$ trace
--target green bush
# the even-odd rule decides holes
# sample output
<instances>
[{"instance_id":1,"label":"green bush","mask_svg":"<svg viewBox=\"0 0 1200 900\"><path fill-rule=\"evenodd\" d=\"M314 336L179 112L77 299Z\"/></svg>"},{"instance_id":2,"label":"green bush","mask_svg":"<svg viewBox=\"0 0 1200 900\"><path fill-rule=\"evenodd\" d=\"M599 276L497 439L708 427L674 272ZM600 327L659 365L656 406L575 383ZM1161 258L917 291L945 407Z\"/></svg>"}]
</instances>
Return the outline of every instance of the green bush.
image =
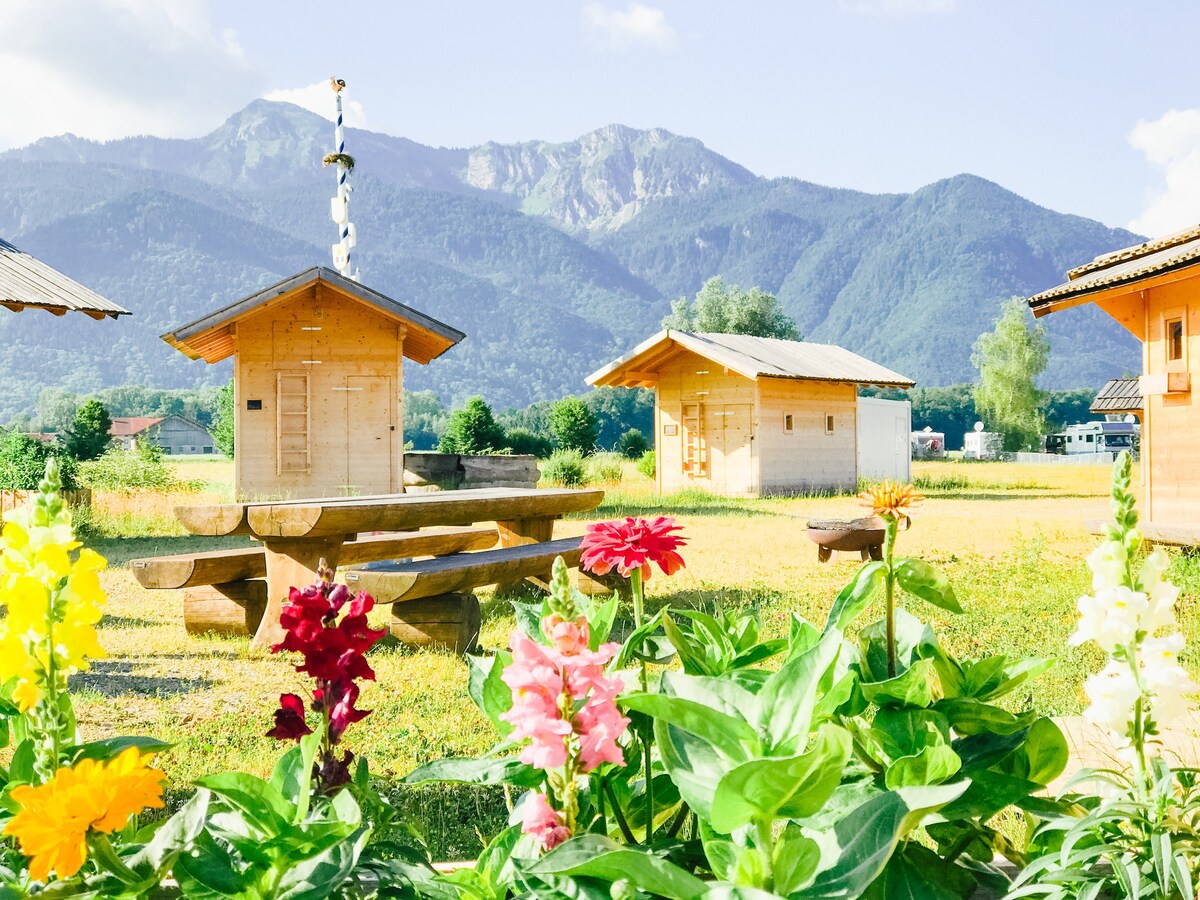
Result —
<instances>
[{"instance_id":1,"label":"green bush","mask_svg":"<svg viewBox=\"0 0 1200 900\"><path fill-rule=\"evenodd\" d=\"M77 408L72 427L67 432L65 438L65 449L67 454L80 462L94 459L103 453L111 442L112 420L106 408L99 400L92 398Z\"/></svg>"},{"instance_id":2,"label":"green bush","mask_svg":"<svg viewBox=\"0 0 1200 900\"><path fill-rule=\"evenodd\" d=\"M580 397L567 397L554 403L549 415L549 427L559 449L566 450L575 449L586 455L592 453L595 447L598 433L596 416Z\"/></svg>"},{"instance_id":3,"label":"green bush","mask_svg":"<svg viewBox=\"0 0 1200 900\"><path fill-rule=\"evenodd\" d=\"M231 379L225 386L221 388L217 396L217 406L211 430L214 442L218 450L226 456L232 459L235 451L234 433L235 425L235 382Z\"/></svg>"},{"instance_id":4,"label":"green bush","mask_svg":"<svg viewBox=\"0 0 1200 900\"><path fill-rule=\"evenodd\" d=\"M63 486L67 490L76 488L76 461L56 447L47 445L20 432L9 432L0 439L0 490L35 490L44 473L47 459L52 455L58 455Z\"/></svg>"},{"instance_id":5,"label":"green bush","mask_svg":"<svg viewBox=\"0 0 1200 900\"><path fill-rule=\"evenodd\" d=\"M133 450L128 451L118 448L112 448L96 459L79 465L78 481L82 486L98 490L123 491L146 489L163 491L176 490L197 490L199 485L181 480L166 462L160 448L147 442L142 442Z\"/></svg>"},{"instance_id":6,"label":"green bush","mask_svg":"<svg viewBox=\"0 0 1200 900\"><path fill-rule=\"evenodd\" d=\"M656 474L656 456L654 450L647 450L638 461L636 467L639 473L648 478L653 479Z\"/></svg>"},{"instance_id":7,"label":"green bush","mask_svg":"<svg viewBox=\"0 0 1200 900\"><path fill-rule=\"evenodd\" d=\"M623 475L623 455L616 453L600 453L589 458L587 470L590 482L607 483L611 484L620 482Z\"/></svg>"},{"instance_id":8,"label":"green bush","mask_svg":"<svg viewBox=\"0 0 1200 900\"><path fill-rule=\"evenodd\" d=\"M563 487L578 487L588 483L587 474L587 467L582 453L578 449L556 450L542 465L542 478L553 485Z\"/></svg>"},{"instance_id":9,"label":"green bush","mask_svg":"<svg viewBox=\"0 0 1200 900\"><path fill-rule=\"evenodd\" d=\"M446 431L438 445L439 452L472 455L497 453L507 446L503 428L495 422L491 408L481 396L469 398L462 408L454 411L449 418Z\"/></svg>"},{"instance_id":10,"label":"green bush","mask_svg":"<svg viewBox=\"0 0 1200 900\"><path fill-rule=\"evenodd\" d=\"M507 432L505 442L514 454L533 455L540 459L544 459L550 456L554 448L553 441L526 428L515 428Z\"/></svg>"},{"instance_id":11,"label":"green bush","mask_svg":"<svg viewBox=\"0 0 1200 900\"><path fill-rule=\"evenodd\" d=\"M631 428L622 435L618 444L619 451L626 459L636 460L641 458L650 448L649 443L644 434L638 428Z\"/></svg>"}]
</instances>

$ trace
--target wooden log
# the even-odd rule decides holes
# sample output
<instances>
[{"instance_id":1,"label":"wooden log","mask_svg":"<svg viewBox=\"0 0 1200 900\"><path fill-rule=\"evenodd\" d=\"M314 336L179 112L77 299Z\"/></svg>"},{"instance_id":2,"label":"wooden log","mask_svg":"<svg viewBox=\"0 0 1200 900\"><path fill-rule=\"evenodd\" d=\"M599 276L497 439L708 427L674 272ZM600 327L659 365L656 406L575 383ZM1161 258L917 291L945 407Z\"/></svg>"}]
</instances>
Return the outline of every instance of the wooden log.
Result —
<instances>
[{"instance_id":1,"label":"wooden log","mask_svg":"<svg viewBox=\"0 0 1200 900\"><path fill-rule=\"evenodd\" d=\"M514 583L526 578L548 580L555 557L562 556L569 567L578 567L581 538L575 537L538 544L531 544L474 553L466 553L390 566L386 568L347 572L345 581L354 590L366 590L380 604L393 604L446 594L464 592L487 585Z\"/></svg>"},{"instance_id":2,"label":"wooden log","mask_svg":"<svg viewBox=\"0 0 1200 900\"><path fill-rule=\"evenodd\" d=\"M142 586L149 589L177 589L266 577L265 553L261 546L132 560L129 567ZM341 565L358 565L363 563L417 556L440 555L491 548L497 541L497 532L495 528L480 527L476 528L431 529L426 531L360 536L357 540L344 544L341 556Z\"/></svg>"},{"instance_id":3,"label":"wooden log","mask_svg":"<svg viewBox=\"0 0 1200 900\"><path fill-rule=\"evenodd\" d=\"M288 505L252 506L247 511L247 520L253 533L264 538L310 538L348 534L366 530L401 531L434 525L463 524L485 521L505 521L549 517L593 509L603 500L603 490L553 489L541 490L481 489L412 495L374 500L358 500Z\"/></svg>"},{"instance_id":4,"label":"wooden log","mask_svg":"<svg viewBox=\"0 0 1200 900\"><path fill-rule=\"evenodd\" d=\"M266 581L254 580L188 588L184 594L184 613L185 627L188 633L198 634L211 632L230 635L252 635L260 624L266 606L267 594Z\"/></svg>"},{"instance_id":5,"label":"wooden log","mask_svg":"<svg viewBox=\"0 0 1200 900\"><path fill-rule=\"evenodd\" d=\"M289 595L291 587L301 588L313 584L317 579L316 572L322 559L332 568L337 568L343 544L343 537L306 540L270 539L264 541L267 577L267 604L251 643L252 648L264 650L283 640L285 633L279 621L282 605Z\"/></svg>"},{"instance_id":6,"label":"wooden log","mask_svg":"<svg viewBox=\"0 0 1200 900\"><path fill-rule=\"evenodd\" d=\"M481 625L480 607L477 598L472 593L451 593L413 601L393 606L393 618L390 624L390 633L406 645L425 648L450 650L459 654L470 652L477 646Z\"/></svg>"},{"instance_id":7,"label":"wooden log","mask_svg":"<svg viewBox=\"0 0 1200 900\"><path fill-rule=\"evenodd\" d=\"M531 544L548 542L552 540L554 527L557 516L543 516L497 521L499 536L498 547L508 548ZM496 591L499 596L508 596L521 594L527 590L524 578L497 583Z\"/></svg>"},{"instance_id":8,"label":"wooden log","mask_svg":"<svg viewBox=\"0 0 1200 900\"><path fill-rule=\"evenodd\" d=\"M577 589L586 596L607 598L616 592L624 599L631 598L631 591L630 580L621 576L615 569L602 577L586 572L581 568L577 571L576 582Z\"/></svg>"}]
</instances>

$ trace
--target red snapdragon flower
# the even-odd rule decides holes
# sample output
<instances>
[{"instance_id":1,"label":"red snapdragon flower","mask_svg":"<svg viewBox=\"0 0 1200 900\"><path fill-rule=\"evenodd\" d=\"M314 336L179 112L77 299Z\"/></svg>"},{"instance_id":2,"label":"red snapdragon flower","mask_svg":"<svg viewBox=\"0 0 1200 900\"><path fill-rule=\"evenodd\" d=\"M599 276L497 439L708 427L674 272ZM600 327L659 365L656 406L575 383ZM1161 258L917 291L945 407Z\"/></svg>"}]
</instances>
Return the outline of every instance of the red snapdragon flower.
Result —
<instances>
[{"instance_id":1,"label":"red snapdragon flower","mask_svg":"<svg viewBox=\"0 0 1200 900\"><path fill-rule=\"evenodd\" d=\"M622 577L627 577L639 569L643 578L650 578L652 563L657 564L666 575L672 575L686 565L677 550L686 543L686 539L672 533L683 530L672 517L660 516L651 521L641 518L626 517L624 521L603 522L589 525L582 541L581 567L598 575L606 574L615 568Z\"/></svg>"}]
</instances>

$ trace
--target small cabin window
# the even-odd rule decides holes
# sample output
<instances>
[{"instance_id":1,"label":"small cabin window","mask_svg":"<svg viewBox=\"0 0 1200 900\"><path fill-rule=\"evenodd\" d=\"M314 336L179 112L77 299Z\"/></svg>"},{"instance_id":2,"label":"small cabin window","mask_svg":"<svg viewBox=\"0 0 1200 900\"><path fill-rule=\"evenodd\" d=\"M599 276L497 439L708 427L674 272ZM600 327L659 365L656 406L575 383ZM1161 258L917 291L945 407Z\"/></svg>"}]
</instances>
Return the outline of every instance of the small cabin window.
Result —
<instances>
[{"instance_id":1,"label":"small cabin window","mask_svg":"<svg viewBox=\"0 0 1200 900\"><path fill-rule=\"evenodd\" d=\"M1166 321L1165 326L1168 361L1182 360L1184 356L1184 331L1182 318L1174 318Z\"/></svg>"},{"instance_id":2,"label":"small cabin window","mask_svg":"<svg viewBox=\"0 0 1200 900\"><path fill-rule=\"evenodd\" d=\"M1092 434L1088 434L1086 438L1087 442L1090 443L1094 443L1094 435Z\"/></svg>"},{"instance_id":3,"label":"small cabin window","mask_svg":"<svg viewBox=\"0 0 1200 900\"><path fill-rule=\"evenodd\" d=\"M794 427L793 414L784 414L783 419L783 431L787 434L793 433Z\"/></svg>"},{"instance_id":4,"label":"small cabin window","mask_svg":"<svg viewBox=\"0 0 1200 900\"><path fill-rule=\"evenodd\" d=\"M834 415L825 415L825 433L831 435L834 433Z\"/></svg>"}]
</instances>

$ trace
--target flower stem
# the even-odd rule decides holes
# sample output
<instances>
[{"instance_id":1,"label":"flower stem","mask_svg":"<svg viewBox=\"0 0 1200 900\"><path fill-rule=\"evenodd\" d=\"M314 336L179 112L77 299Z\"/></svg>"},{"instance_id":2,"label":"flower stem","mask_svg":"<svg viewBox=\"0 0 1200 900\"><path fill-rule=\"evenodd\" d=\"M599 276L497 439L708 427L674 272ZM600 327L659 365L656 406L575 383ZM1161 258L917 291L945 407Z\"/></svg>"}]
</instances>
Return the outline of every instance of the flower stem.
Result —
<instances>
[{"instance_id":1,"label":"flower stem","mask_svg":"<svg viewBox=\"0 0 1200 900\"><path fill-rule=\"evenodd\" d=\"M896 677L895 609L895 586L896 578L893 566L894 547L897 535L898 519L891 515L884 515L885 529L884 554L885 576L887 661L889 679Z\"/></svg>"},{"instance_id":2,"label":"flower stem","mask_svg":"<svg viewBox=\"0 0 1200 900\"><path fill-rule=\"evenodd\" d=\"M646 805L646 817L645 840L649 844L654 830L654 794L652 756L653 739L647 723L638 729L643 750ZM644 583L641 567L631 571L630 580L635 630L640 629L644 621ZM640 660L640 685L643 692L648 691L648 668L647 663L644 658Z\"/></svg>"},{"instance_id":3,"label":"flower stem","mask_svg":"<svg viewBox=\"0 0 1200 900\"><path fill-rule=\"evenodd\" d=\"M773 845L772 822L770 818L764 817L756 820L756 841L762 860L764 874L762 888L769 892L774 890L773 862Z\"/></svg>"}]
</instances>

